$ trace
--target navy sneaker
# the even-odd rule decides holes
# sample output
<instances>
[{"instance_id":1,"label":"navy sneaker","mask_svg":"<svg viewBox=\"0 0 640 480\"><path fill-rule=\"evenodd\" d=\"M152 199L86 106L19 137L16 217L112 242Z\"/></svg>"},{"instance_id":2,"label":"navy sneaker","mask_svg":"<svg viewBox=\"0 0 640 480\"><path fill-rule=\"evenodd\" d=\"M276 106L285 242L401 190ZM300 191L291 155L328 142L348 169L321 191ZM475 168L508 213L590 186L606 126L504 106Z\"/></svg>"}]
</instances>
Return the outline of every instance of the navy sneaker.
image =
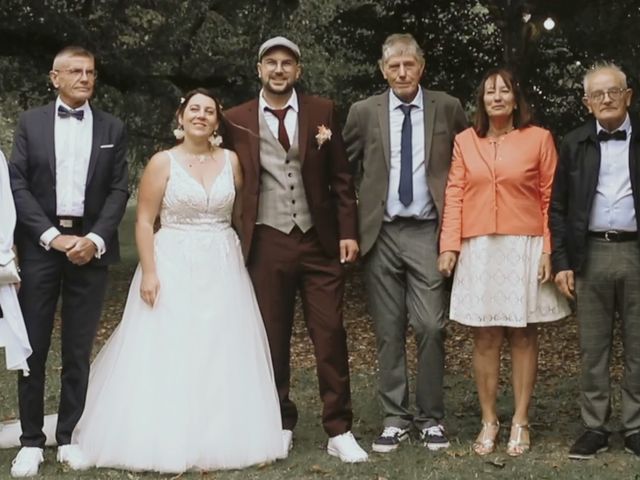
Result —
<instances>
[{"instance_id":1,"label":"navy sneaker","mask_svg":"<svg viewBox=\"0 0 640 480\"><path fill-rule=\"evenodd\" d=\"M421 434L421 438L424 444L428 449L432 451L436 451L441 449L448 448L450 444L445 434L445 430L442 425L438 424L433 426L422 429Z\"/></svg>"},{"instance_id":2,"label":"navy sneaker","mask_svg":"<svg viewBox=\"0 0 640 480\"><path fill-rule=\"evenodd\" d=\"M586 460L595 458L596 454L601 453L608 450L608 434L591 430L587 430L577 439L571 448L568 455L570 459Z\"/></svg>"},{"instance_id":3,"label":"navy sneaker","mask_svg":"<svg viewBox=\"0 0 640 480\"><path fill-rule=\"evenodd\" d=\"M381 435L372 443L372 451L379 453L387 453L397 449L402 441L406 440L409 436L409 428L404 429L398 427L391 426L385 427Z\"/></svg>"}]
</instances>

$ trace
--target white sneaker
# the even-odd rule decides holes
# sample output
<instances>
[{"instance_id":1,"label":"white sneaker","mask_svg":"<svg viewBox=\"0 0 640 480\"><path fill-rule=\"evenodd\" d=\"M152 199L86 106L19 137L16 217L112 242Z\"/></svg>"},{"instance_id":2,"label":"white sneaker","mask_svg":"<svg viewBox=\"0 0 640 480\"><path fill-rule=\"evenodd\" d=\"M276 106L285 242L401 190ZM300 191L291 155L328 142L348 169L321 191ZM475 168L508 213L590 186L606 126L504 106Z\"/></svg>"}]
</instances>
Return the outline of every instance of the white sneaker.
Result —
<instances>
[{"instance_id":1,"label":"white sneaker","mask_svg":"<svg viewBox=\"0 0 640 480\"><path fill-rule=\"evenodd\" d=\"M346 463L356 463L368 461L368 455L359 445L350 430L346 433L329 438L327 448L328 454L338 457L342 461Z\"/></svg>"},{"instance_id":2,"label":"white sneaker","mask_svg":"<svg viewBox=\"0 0 640 480\"><path fill-rule=\"evenodd\" d=\"M58 446L57 455L57 461L68 465L73 470L85 470L91 467L89 462L78 445L70 444Z\"/></svg>"},{"instance_id":3,"label":"white sneaker","mask_svg":"<svg viewBox=\"0 0 640 480\"><path fill-rule=\"evenodd\" d=\"M286 459L293 446L293 434L292 430L284 429L283 428L282 433L283 451L282 455L277 457L277 459Z\"/></svg>"},{"instance_id":4,"label":"white sneaker","mask_svg":"<svg viewBox=\"0 0 640 480\"><path fill-rule=\"evenodd\" d=\"M37 475L40 463L43 463L43 449L36 447L22 447L12 462L11 473L11 477L28 477Z\"/></svg>"}]
</instances>

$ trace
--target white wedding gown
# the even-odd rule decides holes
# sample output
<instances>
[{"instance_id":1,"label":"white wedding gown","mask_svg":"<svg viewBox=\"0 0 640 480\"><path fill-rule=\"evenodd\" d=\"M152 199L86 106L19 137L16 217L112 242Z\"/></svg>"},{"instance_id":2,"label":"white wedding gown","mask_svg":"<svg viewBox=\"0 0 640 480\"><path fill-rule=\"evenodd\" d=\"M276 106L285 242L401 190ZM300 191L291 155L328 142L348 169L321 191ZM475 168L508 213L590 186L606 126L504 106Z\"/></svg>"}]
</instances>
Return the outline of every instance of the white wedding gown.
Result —
<instances>
[{"instance_id":1,"label":"white wedding gown","mask_svg":"<svg viewBox=\"0 0 640 480\"><path fill-rule=\"evenodd\" d=\"M131 284L122 320L92 364L85 410L72 438L94 466L177 473L189 470L235 469L270 461L283 456L280 413L265 331L248 274L245 268L238 238L230 223L235 193L231 163L226 152L224 167L208 192L171 157L170 178L161 206L161 227L155 236L155 256L160 289L154 308L147 306L140 298L141 271L139 266Z\"/></svg>"}]
</instances>

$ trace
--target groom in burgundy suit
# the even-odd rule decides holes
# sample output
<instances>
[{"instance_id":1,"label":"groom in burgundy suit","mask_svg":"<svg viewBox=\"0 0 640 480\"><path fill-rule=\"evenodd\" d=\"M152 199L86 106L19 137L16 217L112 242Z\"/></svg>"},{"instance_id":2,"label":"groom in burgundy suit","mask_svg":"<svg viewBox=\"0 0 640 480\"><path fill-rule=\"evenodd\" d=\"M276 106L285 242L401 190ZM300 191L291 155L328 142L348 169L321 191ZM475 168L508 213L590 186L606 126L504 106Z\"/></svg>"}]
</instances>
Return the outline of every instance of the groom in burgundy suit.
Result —
<instances>
[{"instance_id":1,"label":"groom in burgundy suit","mask_svg":"<svg viewBox=\"0 0 640 480\"><path fill-rule=\"evenodd\" d=\"M294 87L301 74L299 46L284 37L273 37L259 47L257 70L262 87L258 97L227 112L226 116L232 123L232 146L239 156L244 170L242 245L268 336L281 410L284 443L287 452L292 446L292 432L298 417L296 406L289 396L290 378L290 345L296 293L300 291L305 319L314 347L323 410L322 421L329 438L327 452L346 462L363 462L368 458L351 433L352 416L346 335L343 324L344 263L353 262L358 255L356 199L340 130L335 121L333 104L330 100L301 94Z\"/></svg>"}]
</instances>

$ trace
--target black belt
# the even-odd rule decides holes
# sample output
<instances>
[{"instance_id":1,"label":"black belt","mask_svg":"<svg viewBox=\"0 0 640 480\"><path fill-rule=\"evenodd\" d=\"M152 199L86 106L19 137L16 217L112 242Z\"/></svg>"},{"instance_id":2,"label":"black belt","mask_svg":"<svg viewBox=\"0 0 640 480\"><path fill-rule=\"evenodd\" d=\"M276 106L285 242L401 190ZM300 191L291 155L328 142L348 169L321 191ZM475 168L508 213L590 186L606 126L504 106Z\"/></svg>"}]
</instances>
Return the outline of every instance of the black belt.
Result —
<instances>
[{"instance_id":1,"label":"black belt","mask_svg":"<svg viewBox=\"0 0 640 480\"><path fill-rule=\"evenodd\" d=\"M57 219L58 226L62 228L69 229L78 229L82 227L82 217L60 216Z\"/></svg>"},{"instance_id":2,"label":"black belt","mask_svg":"<svg viewBox=\"0 0 640 480\"><path fill-rule=\"evenodd\" d=\"M609 242L619 242L632 241L638 238L638 232L623 231L619 231L611 230L609 231L589 231L588 234L591 237L596 238L603 239Z\"/></svg>"},{"instance_id":3,"label":"black belt","mask_svg":"<svg viewBox=\"0 0 640 480\"><path fill-rule=\"evenodd\" d=\"M397 216L393 218L392 222L411 222L420 223L431 222L435 222L438 220L436 219L425 219L413 217Z\"/></svg>"}]
</instances>

